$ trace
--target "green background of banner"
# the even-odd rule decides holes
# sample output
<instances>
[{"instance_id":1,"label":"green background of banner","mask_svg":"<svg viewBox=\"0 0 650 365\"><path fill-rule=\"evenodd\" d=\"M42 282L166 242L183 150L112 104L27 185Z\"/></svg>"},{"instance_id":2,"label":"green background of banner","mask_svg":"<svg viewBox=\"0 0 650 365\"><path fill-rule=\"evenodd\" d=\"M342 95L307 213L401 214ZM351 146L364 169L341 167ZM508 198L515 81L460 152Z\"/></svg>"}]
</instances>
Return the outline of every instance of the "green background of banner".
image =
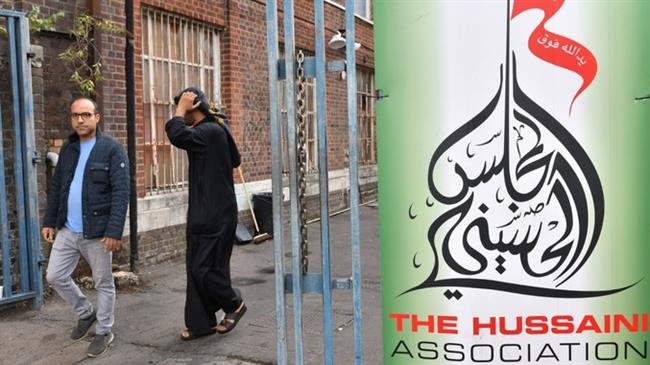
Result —
<instances>
[{"instance_id":1,"label":"green background of banner","mask_svg":"<svg viewBox=\"0 0 650 365\"><path fill-rule=\"evenodd\" d=\"M389 358L398 341L436 341L437 336L396 332L394 322L388 320L388 313L411 313L434 314L447 309L448 302L440 295L433 295L430 290L398 296L405 290L421 282L422 276L412 276L413 242L426 241L426 234L436 207L425 211L417 210L418 220L410 220L407 213L411 204L422 209L425 197L429 196L426 173L430 158L437 145L446 135L438 129L435 122L445 102L444 90L438 82L445 69L440 57L446 46L441 37L441 6L449 6L454 2L434 1L401 1L379 0L374 2L374 15L376 58L376 86L390 96L377 103L381 257L384 354L386 364L430 364L436 361L414 360L402 362ZM605 214L603 230L594 257L586 265L598 265L593 279L596 287L608 288L645 278L633 288L617 295L583 301L593 313L642 313L650 308L650 101L634 101L650 93L650 1L634 1L599 1L581 2L590 33L599 41L597 45L589 43L598 60L598 73L594 82L577 103L587 109L591 124L584 140L577 137L596 166L602 182L605 199ZM422 271L430 270L432 257L421 251L418 258L423 264ZM649 339L646 334L625 335L625 339ZM632 360L620 364L637 364Z\"/></svg>"}]
</instances>

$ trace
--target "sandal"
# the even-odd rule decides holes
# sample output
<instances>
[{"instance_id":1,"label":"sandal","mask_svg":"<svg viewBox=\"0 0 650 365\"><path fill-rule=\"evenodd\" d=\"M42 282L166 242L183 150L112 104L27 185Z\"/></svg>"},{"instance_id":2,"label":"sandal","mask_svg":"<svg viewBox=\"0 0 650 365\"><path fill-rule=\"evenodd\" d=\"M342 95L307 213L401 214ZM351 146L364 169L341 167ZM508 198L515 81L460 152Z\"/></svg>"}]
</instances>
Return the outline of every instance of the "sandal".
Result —
<instances>
[{"instance_id":1,"label":"sandal","mask_svg":"<svg viewBox=\"0 0 650 365\"><path fill-rule=\"evenodd\" d=\"M242 302L239 308L234 312L230 313L226 313L224 317L220 323L215 327L216 331L220 334L224 334L229 332L233 330L245 313L247 309L246 305Z\"/></svg>"},{"instance_id":2,"label":"sandal","mask_svg":"<svg viewBox=\"0 0 650 365\"><path fill-rule=\"evenodd\" d=\"M216 333L216 329L214 328L212 329L208 332L201 334L195 334L188 329L187 328L180 332L180 339L183 341L189 341L202 337Z\"/></svg>"}]
</instances>

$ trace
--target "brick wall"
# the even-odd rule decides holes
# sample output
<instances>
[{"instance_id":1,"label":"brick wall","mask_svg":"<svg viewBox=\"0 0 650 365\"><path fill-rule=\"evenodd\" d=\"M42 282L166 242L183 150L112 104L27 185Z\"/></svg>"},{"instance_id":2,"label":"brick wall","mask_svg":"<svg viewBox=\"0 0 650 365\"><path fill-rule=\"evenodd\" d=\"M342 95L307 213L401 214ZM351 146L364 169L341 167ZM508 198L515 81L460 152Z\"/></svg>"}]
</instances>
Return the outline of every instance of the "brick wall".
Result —
<instances>
[{"instance_id":1,"label":"brick wall","mask_svg":"<svg viewBox=\"0 0 650 365\"><path fill-rule=\"evenodd\" d=\"M211 24L221 29L221 75L222 107L232 120L232 129L243 157L242 167L248 180L253 181L270 178L271 169L268 121L268 74L266 70L266 42L265 1L244 0L193 2L143 0L135 2L135 43L136 53L137 137L139 147L143 141L142 79L141 48L141 7L146 6L182 15ZM347 120L346 81L340 79L340 74L329 74L327 79L328 103L328 136L330 169L341 169L347 166ZM140 234L141 262L146 264L156 262L165 257L165 252L176 252L184 247L184 226L176 226L171 229L165 228ZM296 4L296 41L298 47L310 53L314 53L313 3L309 0L298 0ZM357 19L357 40L364 45L356 54L359 65L373 69L373 27L367 22ZM344 14L341 8L326 3L326 41L340 28L344 28ZM331 195L332 209L346 206L347 193L339 192ZM344 51L335 51L327 49L327 60L345 58ZM318 213L318 197L308 199L311 216ZM143 169L139 168L138 181L140 197L144 195L144 178ZM239 219L252 228L249 213L242 212ZM138 149L138 164L142 167L143 149ZM366 191L374 192L372 187L365 186ZM280 24L283 15L279 10Z\"/></svg>"},{"instance_id":2,"label":"brick wall","mask_svg":"<svg viewBox=\"0 0 650 365\"><path fill-rule=\"evenodd\" d=\"M31 34L31 43L42 46L44 54L42 70L46 70L40 85L34 85L35 98L41 97L40 105L43 125L36 125L37 136L36 141L39 152L47 151L49 140L65 138L70 134L71 130L68 115L68 108L70 100L79 93L73 83L68 80L72 72L57 56L70 44L69 31L72 26L72 21L75 15L83 11L85 1L56 1L52 0L28 1L5 1L0 1L0 7L9 8L21 11L28 11L34 6L40 6L42 16L47 16L59 10L65 11L66 15L57 22L55 31L48 31Z\"/></svg>"},{"instance_id":3,"label":"brick wall","mask_svg":"<svg viewBox=\"0 0 650 365\"><path fill-rule=\"evenodd\" d=\"M268 73L266 69L266 41L265 2L251 0L231 2L230 21L230 42L226 42L226 47L230 50L225 62L231 62L224 71L224 93L228 98L226 105L236 125L235 130L242 144L243 167L252 180L265 179L270 177L271 169L268 121ZM328 163L330 169L341 169L347 165L347 106L346 81L341 79L339 74L327 74ZM313 1L308 0L299 0L294 3L296 47L310 54L315 54L314 43ZM374 69L374 46L372 25L358 18L356 22L357 41L362 43L363 47L356 53L358 65ZM325 33L326 41L339 29L345 26L344 13L339 7L325 3ZM326 60L345 59L344 51L326 49ZM280 47L284 47L282 3L278 7Z\"/></svg>"},{"instance_id":4,"label":"brick wall","mask_svg":"<svg viewBox=\"0 0 650 365\"><path fill-rule=\"evenodd\" d=\"M139 260L140 264L146 266L182 257L185 253L186 242L185 241L185 224L178 226L172 226L146 232L145 234L140 234L138 243L139 247ZM123 247L125 248L114 256L114 262L125 264L129 262L129 238L128 236L123 239Z\"/></svg>"},{"instance_id":5,"label":"brick wall","mask_svg":"<svg viewBox=\"0 0 650 365\"><path fill-rule=\"evenodd\" d=\"M235 137L239 144L242 157L242 168L248 181L253 181L268 178L270 174L270 143L268 125L268 78L266 54L265 6L255 1L232 1L230 11L230 18L226 32L229 36L224 43L227 56L223 71L224 79L224 89L226 111L231 117Z\"/></svg>"},{"instance_id":6,"label":"brick wall","mask_svg":"<svg viewBox=\"0 0 650 365\"><path fill-rule=\"evenodd\" d=\"M268 116L268 81L266 50L265 0L166 0L134 0L135 52L137 174L138 195L144 198L144 133L141 8L145 6L185 16L217 27L221 32L221 91L224 110L231 118L233 131L243 157L243 169L248 181L265 180L270 178L271 170ZM66 32L72 27L73 15L90 10L99 18L125 24L124 0L79 0L75 1L51 0L13 1L0 0L0 6L28 11L33 4L39 5L45 16L61 9L68 14L59 24L56 32L46 32L32 36L32 42L44 46L44 71L42 83L34 86L41 91L35 98L40 115L37 122L37 146L43 156L55 142L66 138L70 131L68 116L68 102L79 93L68 79L70 73L58 58L58 54L66 48L70 41ZM96 32L97 45L103 57L105 80L97 85L103 129L126 145L126 92L124 68L125 36ZM331 73L327 77L328 158L330 171L347 167L347 138L346 81ZM184 225L163 228L139 234L141 263L150 264L178 256L184 252ZM313 41L314 33L312 0L296 0L295 10L296 42L298 47L310 54L314 53ZM364 45L356 54L360 67L374 68L373 28L372 23L356 18L356 40ZM325 2L326 22L326 41L339 29L344 27L344 14L340 7ZM342 191L331 194L332 210L345 205L346 192ZM40 173L39 188L41 192L41 207L45 208L46 174ZM344 59L344 51L327 50L327 60ZM311 197L309 203L311 217L318 212L318 197ZM128 262L128 249L115 256L118 263ZM241 211L240 219L251 228L250 214ZM283 16L281 1L278 8L281 25ZM280 41L282 43L282 28L280 24ZM372 194L372 185L365 188ZM43 165L41 172L47 171Z\"/></svg>"},{"instance_id":7,"label":"brick wall","mask_svg":"<svg viewBox=\"0 0 650 365\"><path fill-rule=\"evenodd\" d=\"M127 142L126 123L126 91L125 68L125 36L121 34L116 34L100 31L95 33L102 57L103 73L103 80L98 83L96 91L102 115L102 122L103 130L114 137L125 146ZM101 1L99 11L95 10L98 17L104 20L109 20L121 25L125 25L124 0L109 0Z\"/></svg>"}]
</instances>

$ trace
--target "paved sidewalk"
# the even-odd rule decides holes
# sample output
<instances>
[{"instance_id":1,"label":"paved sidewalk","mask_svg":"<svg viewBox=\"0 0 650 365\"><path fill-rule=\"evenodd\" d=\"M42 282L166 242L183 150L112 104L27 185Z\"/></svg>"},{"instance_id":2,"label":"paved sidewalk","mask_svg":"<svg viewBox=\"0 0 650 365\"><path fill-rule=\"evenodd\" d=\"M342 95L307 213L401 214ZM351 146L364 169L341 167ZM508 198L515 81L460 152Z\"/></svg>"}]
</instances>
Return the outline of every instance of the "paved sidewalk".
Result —
<instances>
[{"instance_id":1,"label":"paved sidewalk","mask_svg":"<svg viewBox=\"0 0 650 365\"><path fill-rule=\"evenodd\" d=\"M87 358L85 352L90 340L74 344L67 337L76 320L67 305L56 295L49 297L41 311L18 310L0 311L0 364L75 364L82 363L107 364L276 364L275 307L273 241L268 241L258 245L236 246L233 253L232 272L234 285L241 289L249 310L236 329L228 334L208 336L191 342L182 342L178 337L183 325L183 311L185 287L185 269L184 260L144 268L140 274L141 287L118 292L114 332L117 338L109 351L98 359ZM379 246L377 234L377 208L362 206L360 221L363 286L364 355L366 364L382 364L381 337ZM334 295L334 326L335 364L352 364L354 359L351 290L335 290ZM322 364L322 333L321 298L316 295L304 295L304 351L306 364ZM331 218L332 256L332 276L337 277L351 277L349 237L349 215L343 214ZM320 226L316 223L309 226L310 248L310 271L320 271ZM289 349L289 363L294 363L292 348L292 296L286 295ZM94 302L96 293L92 290L88 294ZM291 256L287 253L287 263Z\"/></svg>"}]
</instances>

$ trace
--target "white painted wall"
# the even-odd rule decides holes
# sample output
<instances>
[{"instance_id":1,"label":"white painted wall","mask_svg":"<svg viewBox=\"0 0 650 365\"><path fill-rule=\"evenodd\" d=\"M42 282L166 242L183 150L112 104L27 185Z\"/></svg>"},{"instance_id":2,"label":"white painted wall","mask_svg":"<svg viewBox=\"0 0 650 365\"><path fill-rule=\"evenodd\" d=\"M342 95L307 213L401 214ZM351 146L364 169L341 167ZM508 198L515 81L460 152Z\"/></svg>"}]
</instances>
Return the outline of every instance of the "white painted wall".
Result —
<instances>
[{"instance_id":1,"label":"white painted wall","mask_svg":"<svg viewBox=\"0 0 650 365\"><path fill-rule=\"evenodd\" d=\"M187 191L145 197L138 199L138 232L140 233L171 226L180 225L186 223L187 199ZM349 174L348 169L329 171L329 193L349 189ZM377 182L377 165L359 167L359 186ZM246 186L251 197L254 193L269 192L273 189L271 179L252 182L247 182ZM249 209L242 184L235 184L235 190L238 207L238 211L245 211ZM318 195L318 176L314 174L308 177L307 190L307 196ZM288 181L284 181L284 201L289 201L289 192ZM129 235L129 221L127 217L124 235Z\"/></svg>"}]
</instances>

